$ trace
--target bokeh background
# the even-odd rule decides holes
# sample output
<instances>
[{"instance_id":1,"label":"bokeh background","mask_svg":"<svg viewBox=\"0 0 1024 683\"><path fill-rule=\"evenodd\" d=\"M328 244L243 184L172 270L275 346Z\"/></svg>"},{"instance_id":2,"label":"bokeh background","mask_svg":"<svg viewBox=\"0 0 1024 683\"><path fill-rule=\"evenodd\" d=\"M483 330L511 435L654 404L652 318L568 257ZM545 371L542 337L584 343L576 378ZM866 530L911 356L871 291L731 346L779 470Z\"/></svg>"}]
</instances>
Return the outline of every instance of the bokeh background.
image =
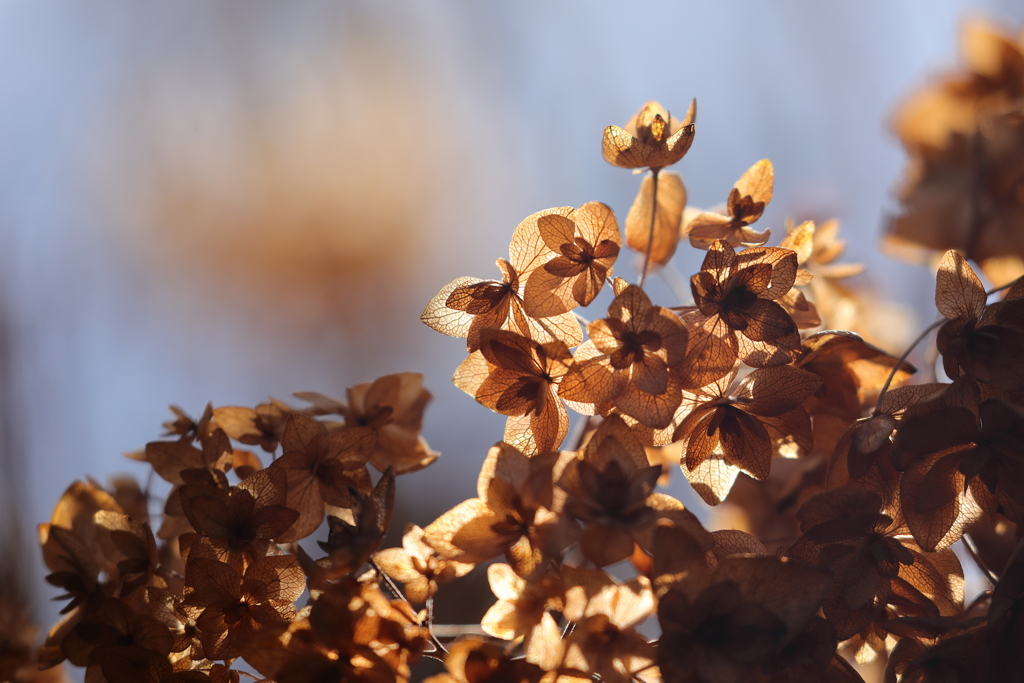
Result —
<instances>
[{"instance_id":1,"label":"bokeh background","mask_svg":"<svg viewBox=\"0 0 1024 683\"><path fill-rule=\"evenodd\" d=\"M5 559L22 543L18 558L43 626L57 616L34 543L35 530L72 479L146 470L121 456L158 436L170 402L197 416L207 402L246 405L304 390L342 397L347 386L395 371L421 371L435 397L427 412L424 435L443 458L432 467L399 482L399 497L415 498L421 524L468 496L486 449L501 437L503 421L450 385L465 346L421 325L418 314L440 287L459 276L494 277L516 223L535 210L601 199L623 220L640 179L601 161L599 144L604 126L624 123L647 100L656 99L681 116L693 96L700 102L695 146L679 166L694 206L718 205L746 167L766 156L776 165L775 198L760 225L782 233L785 218L841 218L850 261L863 261L888 313L868 338L893 351L933 316L931 273L881 256L877 246L903 166L903 153L886 124L896 104L929 77L955 65L958 26L977 13L1017 27L1024 18L1024 6L1011 0L824 3L814 0L614 3L604 2L405 0L36 3L0 1L0 463ZM701 254L682 246L673 266L684 278L699 265ZM655 279L656 301L672 301L670 290ZM622 258L618 272L633 278L631 257ZM670 492L685 497L685 480L676 476Z\"/></svg>"}]
</instances>

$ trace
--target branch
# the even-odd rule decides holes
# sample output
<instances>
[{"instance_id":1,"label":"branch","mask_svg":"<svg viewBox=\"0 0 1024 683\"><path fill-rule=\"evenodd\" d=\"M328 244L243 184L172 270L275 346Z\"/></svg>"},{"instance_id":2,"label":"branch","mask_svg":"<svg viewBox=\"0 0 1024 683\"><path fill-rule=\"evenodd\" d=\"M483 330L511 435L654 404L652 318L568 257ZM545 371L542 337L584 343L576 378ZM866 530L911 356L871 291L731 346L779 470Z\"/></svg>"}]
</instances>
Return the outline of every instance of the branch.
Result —
<instances>
[{"instance_id":1,"label":"branch","mask_svg":"<svg viewBox=\"0 0 1024 683\"><path fill-rule=\"evenodd\" d=\"M660 168L658 169L652 169L652 181L653 185L652 192L652 207L650 225L648 236L648 244L644 254L644 260L638 284L642 289L646 278L649 266L650 256L652 250L655 230L657 210L657 203L658 183Z\"/></svg>"}]
</instances>

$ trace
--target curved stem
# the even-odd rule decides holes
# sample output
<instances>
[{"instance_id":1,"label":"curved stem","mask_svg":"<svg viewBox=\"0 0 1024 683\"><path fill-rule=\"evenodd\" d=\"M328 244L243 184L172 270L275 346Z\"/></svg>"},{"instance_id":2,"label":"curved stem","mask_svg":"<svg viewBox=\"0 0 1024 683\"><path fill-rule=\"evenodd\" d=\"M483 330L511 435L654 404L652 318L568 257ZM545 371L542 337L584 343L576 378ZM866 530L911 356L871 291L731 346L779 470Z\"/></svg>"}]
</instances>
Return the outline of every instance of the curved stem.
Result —
<instances>
[{"instance_id":1,"label":"curved stem","mask_svg":"<svg viewBox=\"0 0 1024 683\"><path fill-rule=\"evenodd\" d=\"M995 587L998 583L999 579L987 566L981 559L978 553L976 545L972 537L968 534L964 534L962 538L964 546L979 569L989 582Z\"/></svg>"},{"instance_id":2,"label":"curved stem","mask_svg":"<svg viewBox=\"0 0 1024 683\"><path fill-rule=\"evenodd\" d=\"M415 615L415 609L396 583L380 566L372 556L369 561L372 567L383 580L392 594L398 599L406 603ZM426 625L431 644L435 647L435 652L439 651L447 654L447 650L434 633L432 628L433 620L433 604L432 597L427 599L427 612ZM418 625L422 626L425 624L421 623Z\"/></svg>"},{"instance_id":3,"label":"curved stem","mask_svg":"<svg viewBox=\"0 0 1024 683\"><path fill-rule=\"evenodd\" d=\"M650 256L653 246L657 212L657 204L658 182L660 169L652 169L652 184L653 182L651 215L647 247L645 251L643 264L638 284L642 288L649 268Z\"/></svg>"},{"instance_id":4,"label":"curved stem","mask_svg":"<svg viewBox=\"0 0 1024 683\"><path fill-rule=\"evenodd\" d=\"M942 317L927 327L909 346L900 357L894 366L881 390L875 407L872 415L878 415L880 411L880 407L885 395L889 388L891 383L902 364L917 345L926 338L930 332L940 325L946 322L946 318Z\"/></svg>"},{"instance_id":5,"label":"curved stem","mask_svg":"<svg viewBox=\"0 0 1024 683\"><path fill-rule=\"evenodd\" d=\"M904 352L894 366L887 379L880 393L874 410L872 415L878 415L883 398L888 390L893 379L899 368L916 346L934 329L947 321L946 317L942 317L930 325L916 338ZM986 296L990 296L1010 287L1015 281L1010 282L986 292Z\"/></svg>"}]
</instances>

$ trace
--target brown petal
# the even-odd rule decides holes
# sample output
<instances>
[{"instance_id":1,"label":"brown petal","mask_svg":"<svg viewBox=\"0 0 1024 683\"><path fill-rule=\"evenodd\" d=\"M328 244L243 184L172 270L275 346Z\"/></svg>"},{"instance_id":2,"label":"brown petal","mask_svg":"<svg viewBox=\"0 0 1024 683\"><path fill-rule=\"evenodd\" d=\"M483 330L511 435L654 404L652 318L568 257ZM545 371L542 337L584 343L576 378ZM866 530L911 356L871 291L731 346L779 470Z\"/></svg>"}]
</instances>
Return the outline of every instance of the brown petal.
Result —
<instances>
[{"instance_id":1,"label":"brown petal","mask_svg":"<svg viewBox=\"0 0 1024 683\"><path fill-rule=\"evenodd\" d=\"M718 505L727 497L739 473L740 469L727 461L722 454L714 453L693 470L683 469L684 474L697 494L709 505Z\"/></svg>"},{"instance_id":2,"label":"brown petal","mask_svg":"<svg viewBox=\"0 0 1024 683\"><path fill-rule=\"evenodd\" d=\"M816 374L787 365L755 369L742 381L733 394L739 401L744 411L754 415L765 416L776 416L793 409L801 404L822 385L822 379Z\"/></svg>"},{"instance_id":3,"label":"brown petal","mask_svg":"<svg viewBox=\"0 0 1024 683\"><path fill-rule=\"evenodd\" d=\"M771 201L773 194L774 169L771 163L767 158L756 163L747 170L735 184L737 199L748 197L752 200L752 211L740 213L730 195L729 209L731 214L749 224L757 220L762 214L765 206Z\"/></svg>"},{"instance_id":4,"label":"brown petal","mask_svg":"<svg viewBox=\"0 0 1024 683\"><path fill-rule=\"evenodd\" d=\"M614 529L599 525L593 525L584 529L580 542L580 549L585 557L601 568L627 558L632 554L634 542L630 533L624 530Z\"/></svg>"},{"instance_id":5,"label":"brown petal","mask_svg":"<svg viewBox=\"0 0 1024 683\"><path fill-rule=\"evenodd\" d=\"M525 281L533 271L542 266L555 255L545 242L538 222L545 217L554 216L569 219L575 211L573 207L566 206L552 208L537 212L527 217L516 227L511 240L509 250L511 265L518 274L521 281ZM548 227L554 227L553 223Z\"/></svg>"},{"instance_id":6,"label":"brown petal","mask_svg":"<svg viewBox=\"0 0 1024 683\"><path fill-rule=\"evenodd\" d=\"M658 394L647 393L640 388L636 382L631 382L625 385L623 389L616 397L613 402L616 408L623 413L636 419L646 426L656 429L661 429L669 427L682 400L682 389L676 380L669 378L665 384L664 393ZM646 366L633 366L634 370L638 367Z\"/></svg>"},{"instance_id":7,"label":"brown petal","mask_svg":"<svg viewBox=\"0 0 1024 683\"><path fill-rule=\"evenodd\" d=\"M703 320L699 327L689 329L689 336L687 352L677 371L684 389L693 389L703 387L729 374L736 365L739 346L736 336L719 316Z\"/></svg>"},{"instance_id":8,"label":"brown petal","mask_svg":"<svg viewBox=\"0 0 1024 683\"><path fill-rule=\"evenodd\" d=\"M424 529L424 540L434 548L442 557L463 562L477 563L485 561L502 554L507 546L507 540L495 534L490 527L497 519L484 501L478 498L473 498L462 502L444 514Z\"/></svg>"},{"instance_id":9,"label":"brown petal","mask_svg":"<svg viewBox=\"0 0 1024 683\"><path fill-rule=\"evenodd\" d=\"M719 436L726 459L756 479L762 480L767 478L771 468L772 448L771 441L766 430L759 420L737 409L732 409L722 421L719 431Z\"/></svg>"},{"instance_id":10,"label":"brown petal","mask_svg":"<svg viewBox=\"0 0 1024 683\"><path fill-rule=\"evenodd\" d=\"M977 317L981 315L987 300L986 292L979 279L965 259L957 251L949 250L943 256L937 273L935 299L936 306L941 314L951 320L961 317Z\"/></svg>"},{"instance_id":11,"label":"brown petal","mask_svg":"<svg viewBox=\"0 0 1024 683\"><path fill-rule=\"evenodd\" d=\"M447 301L455 290L465 286L480 283L481 279L469 277L460 277L442 288L427 305L420 318L423 323L434 330L453 337L466 337L474 316L464 311L451 308L447 305Z\"/></svg>"},{"instance_id":12,"label":"brown petal","mask_svg":"<svg viewBox=\"0 0 1024 683\"><path fill-rule=\"evenodd\" d=\"M964 488L964 479L957 469L958 457L940 456L917 460L904 472L900 482L900 501L904 516L912 534L921 548L928 552L947 547L960 538L963 528L979 516L981 511L969 496L960 495ZM928 486L924 486L927 478Z\"/></svg>"}]
</instances>

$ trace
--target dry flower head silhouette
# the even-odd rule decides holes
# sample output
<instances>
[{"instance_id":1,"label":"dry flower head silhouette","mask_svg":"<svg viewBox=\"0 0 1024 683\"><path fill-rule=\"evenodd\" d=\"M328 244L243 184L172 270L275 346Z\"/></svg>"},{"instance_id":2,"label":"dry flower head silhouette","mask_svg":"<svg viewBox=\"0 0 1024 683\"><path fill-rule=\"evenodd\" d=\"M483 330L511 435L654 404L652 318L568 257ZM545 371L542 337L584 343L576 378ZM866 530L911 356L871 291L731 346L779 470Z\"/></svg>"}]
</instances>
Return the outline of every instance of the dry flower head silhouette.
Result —
<instances>
[{"instance_id":1,"label":"dry flower head silhouette","mask_svg":"<svg viewBox=\"0 0 1024 683\"><path fill-rule=\"evenodd\" d=\"M605 161L646 174L621 229L611 207L597 201L536 211L513 227L508 258L498 258L499 279L457 278L428 301L421 320L436 331L466 340L466 354L452 381L483 407L507 417L505 431L479 462L476 492L431 521L389 533L397 499L408 505L405 480L426 467L465 466L432 451L420 432L430 395L417 372L396 373L351 386L342 400L311 392L296 393L300 408L275 399L253 406L206 406L197 421L176 407L162 437L131 454L161 478L167 498L130 480L73 482L38 532L44 563L65 607L34 656L24 612L0 590L0 673L12 682L59 680L63 661L84 669L88 683L236 683L244 676L269 682L454 683L741 683L857 683L872 671L887 681L1018 681L1022 679L1024 471L1024 281L1019 198L1024 60L1020 42L996 30L971 23L966 32L967 67L914 96L896 117L912 163L888 241L937 252L935 302L939 320L899 356L834 323L874 313L847 280L863 268L842 262L838 222L789 221L775 247L769 226L754 228L774 194L774 166L759 160L735 182L722 213L691 208L681 177L664 169L681 161L695 140L696 103L681 120L651 101L623 128L608 126L601 141ZM644 281L655 268L670 268L679 242L705 252L683 300L656 301ZM677 498L662 491L669 452L705 504L729 509L740 527L711 530ZM468 602L465 577L485 574L495 600L470 606L479 624L440 624L435 603ZM964 569L952 547L960 542L993 589L966 603ZM906 358L938 328L921 374ZM623 243L644 257L638 268L617 261ZM582 318L608 286L607 308Z\"/></svg>"}]
</instances>

